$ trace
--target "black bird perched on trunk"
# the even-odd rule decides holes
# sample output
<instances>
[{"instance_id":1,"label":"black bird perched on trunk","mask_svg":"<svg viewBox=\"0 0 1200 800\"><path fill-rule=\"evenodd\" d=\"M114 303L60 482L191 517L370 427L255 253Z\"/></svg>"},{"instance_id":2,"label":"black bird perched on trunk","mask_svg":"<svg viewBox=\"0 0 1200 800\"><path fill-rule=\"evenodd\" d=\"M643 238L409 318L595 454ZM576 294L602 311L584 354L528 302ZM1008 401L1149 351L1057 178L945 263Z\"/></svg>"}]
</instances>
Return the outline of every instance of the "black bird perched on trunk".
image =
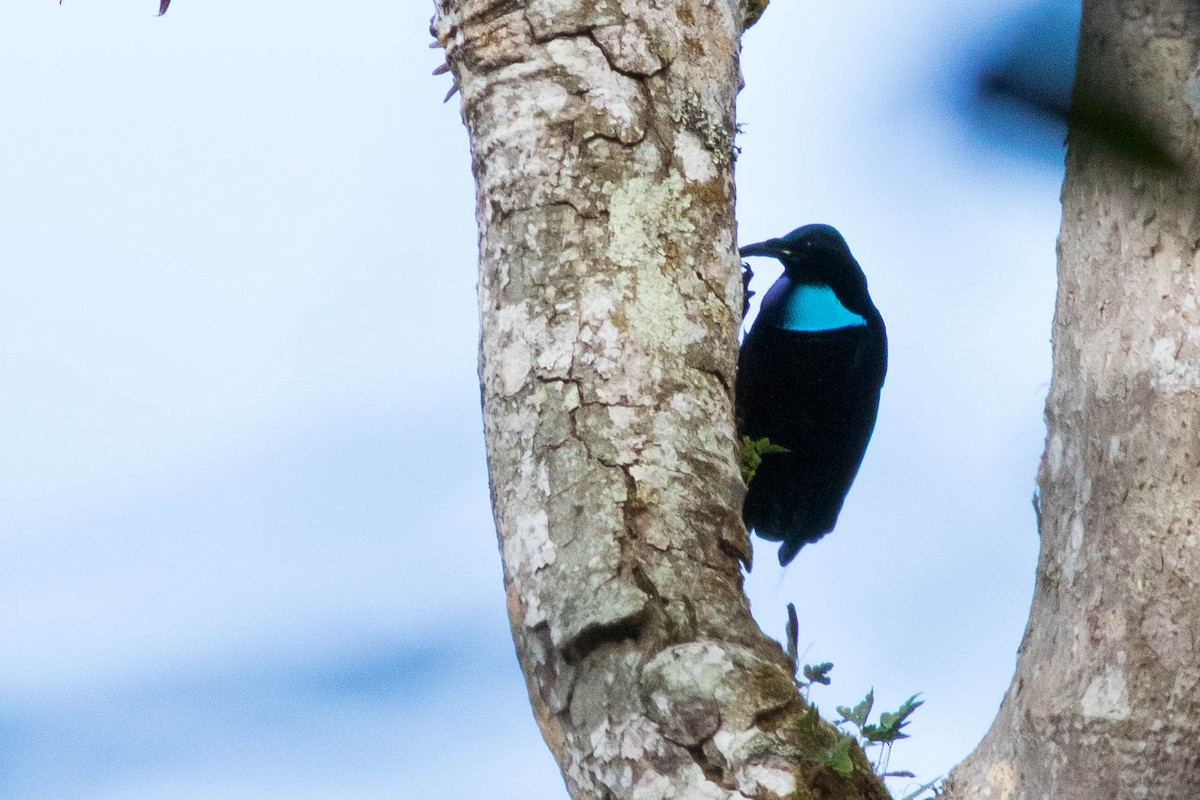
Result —
<instances>
[{"instance_id":1,"label":"black bird perched on trunk","mask_svg":"<svg viewBox=\"0 0 1200 800\"><path fill-rule=\"evenodd\" d=\"M782 542L778 554L781 565L787 565L803 545L816 541L832 530L859 467L876 421L880 393L887 366L887 340L883 319L869 296L866 278L842 236L831 225L811 224L797 229L783 237L741 247L740 256L770 256L781 260L785 271L763 298L758 316L741 347L736 388L737 417L741 435L757 440L765 437L788 452L766 452L749 486L742 511L745 525L763 539Z\"/></svg>"}]
</instances>

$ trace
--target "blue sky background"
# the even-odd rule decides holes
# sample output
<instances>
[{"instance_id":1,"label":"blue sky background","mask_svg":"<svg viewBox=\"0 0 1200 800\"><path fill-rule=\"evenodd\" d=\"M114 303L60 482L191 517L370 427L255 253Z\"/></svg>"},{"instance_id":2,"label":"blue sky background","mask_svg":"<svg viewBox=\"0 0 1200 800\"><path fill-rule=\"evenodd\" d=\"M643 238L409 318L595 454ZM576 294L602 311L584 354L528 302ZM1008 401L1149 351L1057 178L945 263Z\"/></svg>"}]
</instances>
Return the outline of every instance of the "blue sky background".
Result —
<instances>
[{"instance_id":1,"label":"blue sky background","mask_svg":"<svg viewBox=\"0 0 1200 800\"><path fill-rule=\"evenodd\" d=\"M38 1L0 9L0 725L0 799L484 797L563 800L566 791L533 723L508 633L484 467L476 377L475 234L468 147L455 102L440 104L449 78L431 78L427 3L178 0L161 20L153 2ZM1010 110L973 106L971 70L1007 53L1014 29L1055 26L1021 2L776 3L745 39L738 182L741 241L758 241L816 220L840 227L863 265L890 331L892 359L876 436L836 532L781 572L765 544L747 586L763 627L781 636L787 601L802 607L800 643L807 661L835 661L833 685L812 695L829 713L875 687L880 703L894 707L917 690L927 699L890 763L932 779L966 755L988 726L1010 677L1032 587L1037 544L1030 499L1043 432L1063 132ZM760 294L774 277L769 262L757 261Z\"/></svg>"}]
</instances>

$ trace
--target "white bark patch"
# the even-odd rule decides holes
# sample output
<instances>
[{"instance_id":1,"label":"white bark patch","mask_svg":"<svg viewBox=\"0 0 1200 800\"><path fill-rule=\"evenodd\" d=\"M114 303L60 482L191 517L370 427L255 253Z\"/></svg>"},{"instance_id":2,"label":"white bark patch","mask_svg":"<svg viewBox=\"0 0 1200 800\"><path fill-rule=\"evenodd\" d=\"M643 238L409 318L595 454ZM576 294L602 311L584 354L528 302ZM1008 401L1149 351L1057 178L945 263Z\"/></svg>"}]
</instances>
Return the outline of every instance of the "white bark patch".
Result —
<instances>
[{"instance_id":1,"label":"white bark patch","mask_svg":"<svg viewBox=\"0 0 1200 800\"><path fill-rule=\"evenodd\" d=\"M1009 761L1002 761L994 764L987 771L985 779L988 785L989 791L988 800L1009 800L1016 794L1017 776L1015 765Z\"/></svg>"},{"instance_id":2,"label":"white bark patch","mask_svg":"<svg viewBox=\"0 0 1200 800\"><path fill-rule=\"evenodd\" d=\"M551 124L563 121L575 108L563 86L547 77L513 75L508 83L497 83L483 100L495 125L479 138L475 145L480 154L486 154L487 170L479 175L481 189L494 190L498 204L481 207L485 219L493 219L495 210L512 208L514 204L527 207L548 198L558 181L568 151L563 141L550 135ZM540 176L542 180L530 183L530 195L519 197L500 188L510 186L512 174ZM484 263L504 258L502 253L483 251ZM529 69L522 64L513 69Z\"/></svg>"},{"instance_id":3,"label":"white bark patch","mask_svg":"<svg viewBox=\"0 0 1200 800\"><path fill-rule=\"evenodd\" d=\"M709 800L751 800L743 794L729 791L706 779L701 769L696 764L688 764L673 776L657 775L652 779L643 778L631 795L632 800Z\"/></svg>"},{"instance_id":4,"label":"white bark patch","mask_svg":"<svg viewBox=\"0 0 1200 800\"><path fill-rule=\"evenodd\" d=\"M1196 68L1185 83L1184 87L1183 96L1185 102L1191 111L1194 117L1200 118L1200 64Z\"/></svg>"},{"instance_id":5,"label":"white bark patch","mask_svg":"<svg viewBox=\"0 0 1200 800\"><path fill-rule=\"evenodd\" d=\"M1192 390L1200 387L1200 364L1195 360L1182 357L1185 352L1193 356L1200 354L1200 330L1190 326L1183 334L1184 338L1182 342L1175 339L1166 337L1155 340L1149 358L1154 386L1161 391L1170 394Z\"/></svg>"},{"instance_id":6,"label":"white bark patch","mask_svg":"<svg viewBox=\"0 0 1200 800\"><path fill-rule=\"evenodd\" d=\"M1082 712L1085 719L1096 720L1119 721L1127 719L1130 715L1129 698L1125 675L1122 670L1109 666L1104 674L1093 679L1089 684L1081 700Z\"/></svg>"},{"instance_id":7,"label":"white bark patch","mask_svg":"<svg viewBox=\"0 0 1200 800\"><path fill-rule=\"evenodd\" d=\"M1046 458L1050 471L1050 478L1056 480L1061 469L1063 460L1064 442L1061 434L1056 432L1051 438L1047 450Z\"/></svg>"},{"instance_id":8,"label":"white bark patch","mask_svg":"<svg viewBox=\"0 0 1200 800\"><path fill-rule=\"evenodd\" d=\"M648 751L654 752L661 747L662 742L654 726L644 717L631 715L614 723L606 721L590 733L590 740L594 756L603 761L614 761L623 760L640 761Z\"/></svg>"},{"instance_id":9,"label":"white bark patch","mask_svg":"<svg viewBox=\"0 0 1200 800\"><path fill-rule=\"evenodd\" d=\"M645 666L645 672L656 672L661 676L667 696L674 696L682 692L694 697L710 697L719 701L728 693L723 684L726 678L735 668L734 662L723 649L713 642L697 642L677 646L663 651ZM654 698L656 704L661 704L657 692Z\"/></svg>"},{"instance_id":10,"label":"white bark patch","mask_svg":"<svg viewBox=\"0 0 1200 800\"><path fill-rule=\"evenodd\" d=\"M554 39L546 44L546 51L555 64L564 69L568 75L586 89L583 98L590 108L591 114L585 114L577 121L584 126L577 134L597 133L630 144L639 141L644 134L644 98L636 81L611 69L604 54L591 39L580 37Z\"/></svg>"},{"instance_id":11,"label":"white bark patch","mask_svg":"<svg viewBox=\"0 0 1200 800\"><path fill-rule=\"evenodd\" d=\"M719 730L712 738L713 744L721 755L730 763L738 763L746 760L750 754L759 748L759 740L764 734L759 728L753 727L742 731Z\"/></svg>"},{"instance_id":12,"label":"white bark patch","mask_svg":"<svg viewBox=\"0 0 1200 800\"><path fill-rule=\"evenodd\" d=\"M665 43L653 41L647 33L660 30L660 24L647 25L639 20L632 20L624 24L598 27L591 33L614 67L625 73L648 76L660 71L664 65L662 55L673 59L673 54ZM646 13L651 11L635 5L627 12Z\"/></svg>"},{"instance_id":13,"label":"white bark patch","mask_svg":"<svg viewBox=\"0 0 1200 800\"><path fill-rule=\"evenodd\" d=\"M553 564L556 558L556 549L549 536L548 519L544 510L539 509L519 516L516 521L517 534L506 538L503 543L506 570L511 576L520 574L531 575L541 568ZM523 596L525 607L524 624L531 629L547 620L541 607L536 592L526 592Z\"/></svg>"},{"instance_id":14,"label":"white bark patch","mask_svg":"<svg viewBox=\"0 0 1200 800\"><path fill-rule=\"evenodd\" d=\"M547 83L542 90L537 93L533 99L536 108L548 117L557 118L566 108L570 99L569 93L561 85L553 83Z\"/></svg>"},{"instance_id":15,"label":"white bark patch","mask_svg":"<svg viewBox=\"0 0 1200 800\"><path fill-rule=\"evenodd\" d=\"M499 310L496 315L497 339L502 343L500 357L491 359L490 363L499 365L498 382L501 395L512 396L518 393L526 383L533 365L533 356L527 337L531 335L532 322L525 302L507 306Z\"/></svg>"},{"instance_id":16,"label":"white bark patch","mask_svg":"<svg viewBox=\"0 0 1200 800\"><path fill-rule=\"evenodd\" d=\"M537 365L545 377L565 378L569 375L574 353L574 342L554 334L551 342L540 353L537 358ZM562 327L572 327L577 331L578 325L566 325Z\"/></svg>"},{"instance_id":17,"label":"white bark patch","mask_svg":"<svg viewBox=\"0 0 1200 800\"><path fill-rule=\"evenodd\" d=\"M796 783L795 776L788 770L761 765L750 765L739 769L736 776L739 788L744 794L757 795L760 788L764 789L780 797L790 797L796 790Z\"/></svg>"},{"instance_id":18,"label":"white bark patch","mask_svg":"<svg viewBox=\"0 0 1200 800\"><path fill-rule=\"evenodd\" d=\"M1067 550L1063 557L1062 566L1064 576L1068 584L1073 582L1076 568L1085 533L1083 519L1077 513L1071 520L1069 537Z\"/></svg>"},{"instance_id":19,"label":"white bark patch","mask_svg":"<svg viewBox=\"0 0 1200 800\"><path fill-rule=\"evenodd\" d=\"M697 182L706 182L718 177L711 155L704 147L699 138L687 131L682 131L676 140L675 150L674 154L680 165L687 180Z\"/></svg>"}]
</instances>

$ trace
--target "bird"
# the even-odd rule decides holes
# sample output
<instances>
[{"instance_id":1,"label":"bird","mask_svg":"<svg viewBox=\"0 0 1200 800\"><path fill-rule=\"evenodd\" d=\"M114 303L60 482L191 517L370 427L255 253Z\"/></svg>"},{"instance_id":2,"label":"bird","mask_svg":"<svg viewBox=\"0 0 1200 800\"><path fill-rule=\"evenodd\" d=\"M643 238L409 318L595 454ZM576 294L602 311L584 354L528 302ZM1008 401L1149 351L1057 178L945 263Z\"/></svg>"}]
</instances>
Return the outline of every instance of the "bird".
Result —
<instances>
[{"instance_id":1,"label":"bird","mask_svg":"<svg viewBox=\"0 0 1200 800\"><path fill-rule=\"evenodd\" d=\"M764 296L757 316L740 349L735 394L736 417L742 441L767 438L774 447L767 448L747 490L743 505L744 525L762 539L781 542L777 556L782 567L788 565L803 546L818 540L832 530L862 461L876 421L887 364L887 336L883 318L869 295L866 276L839 231L825 223L801 226L785 236L740 247L741 257L770 256L782 262L785 271Z\"/></svg>"}]
</instances>

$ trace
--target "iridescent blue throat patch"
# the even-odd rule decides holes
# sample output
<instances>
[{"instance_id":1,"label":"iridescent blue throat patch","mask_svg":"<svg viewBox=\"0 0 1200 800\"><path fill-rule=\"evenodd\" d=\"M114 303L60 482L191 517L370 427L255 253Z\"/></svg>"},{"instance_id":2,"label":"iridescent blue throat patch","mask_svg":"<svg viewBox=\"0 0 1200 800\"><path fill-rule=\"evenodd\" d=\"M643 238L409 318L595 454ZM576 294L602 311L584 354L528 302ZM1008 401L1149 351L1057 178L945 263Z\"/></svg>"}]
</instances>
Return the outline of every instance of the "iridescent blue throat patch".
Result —
<instances>
[{"instance_id":1,"label":"iridescent blue throat patch","mask_svg":"<svg viewBox=\"0 0 1200 800\"><path fill-rule=\"evenodd\" d=\"M832 289L826 285L794 284L784 276L775 283L764 298L761 313L765 322L779 328L795 331L820 331L859 326L868 324L863 317L849 310L840 302Z\"/></svg>"}]
</instances>

